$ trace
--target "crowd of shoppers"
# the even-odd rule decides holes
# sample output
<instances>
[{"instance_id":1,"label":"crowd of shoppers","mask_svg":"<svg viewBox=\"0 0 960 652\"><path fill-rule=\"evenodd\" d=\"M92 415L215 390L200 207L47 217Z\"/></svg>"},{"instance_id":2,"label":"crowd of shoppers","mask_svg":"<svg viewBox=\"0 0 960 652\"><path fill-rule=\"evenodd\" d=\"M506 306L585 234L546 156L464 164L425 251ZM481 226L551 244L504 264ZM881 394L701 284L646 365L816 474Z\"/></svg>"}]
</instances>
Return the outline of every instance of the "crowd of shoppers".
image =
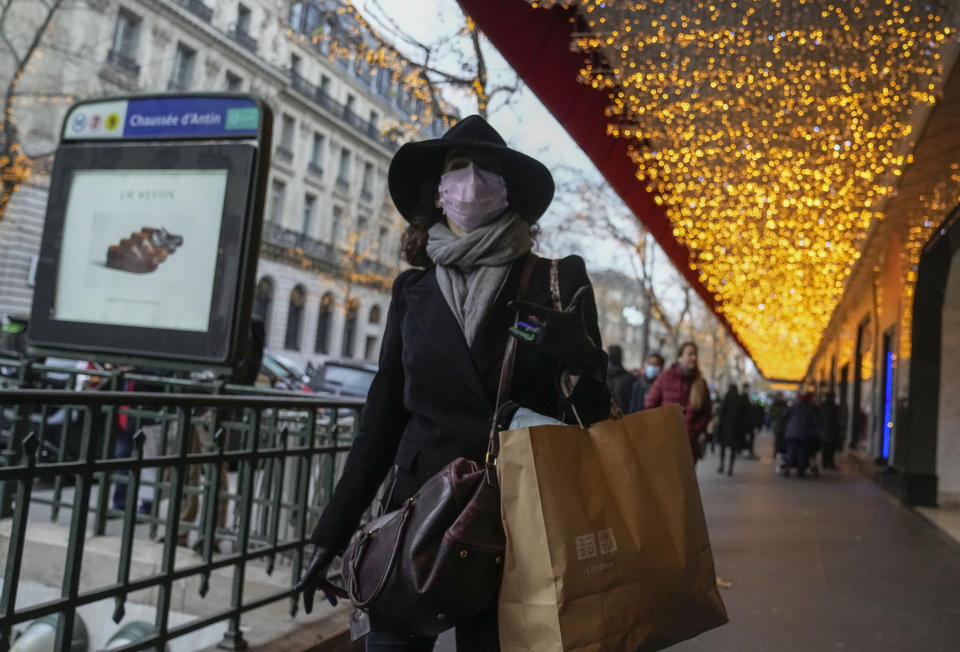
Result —
<instances>
[{"instance_id":1,"label":"crowd of shoppers","mask_svg":"<svg viewBox=\"0 0 960 652\"><path fill-rule=\"evenodd\" d=\"M817 400L812 393L800 395L790 404L781 392L765 402L753 394L749 383L730 383L722 396L711 396L706 382L697 366L697 348L694 342L686 342L679 347L677 361L664 369L664 358L658 353L649 354L642 368L631 372L623 366L624 352L620 345L610 346L606 382L612 398L625 414L674 403L683 409L692 453L697 461L708 452L719 452L718 472L732 476L737 457L756 460L755 443L766 427L773 436L777 472L788 475L793 471L802 477L821 468L836 470L835 453L842 444L839 409L834 394L828 391Z\"/></svg>"}]
</instances>

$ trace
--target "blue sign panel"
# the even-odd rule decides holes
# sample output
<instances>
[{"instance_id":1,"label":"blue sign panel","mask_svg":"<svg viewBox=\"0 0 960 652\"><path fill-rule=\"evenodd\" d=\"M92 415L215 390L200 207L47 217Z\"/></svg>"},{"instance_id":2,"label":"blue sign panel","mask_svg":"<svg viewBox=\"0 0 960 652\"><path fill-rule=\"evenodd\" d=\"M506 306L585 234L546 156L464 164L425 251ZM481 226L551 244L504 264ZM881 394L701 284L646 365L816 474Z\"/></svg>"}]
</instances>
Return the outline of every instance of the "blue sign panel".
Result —
<instances>
[{"instance_id":1,"label":"blue sign panel","mask_svg":"<svg viewBox=\"0 0 960 652\"><path fill-rule=\"evenodd\" d=\"M151 97L83 103L72 109L65 123L64 138L69 140L114 139L160 139L257 137L260 120L260 110L256 102L246 97L200 96L170 96L166 97Z\"/></svg>"}]
</instances>

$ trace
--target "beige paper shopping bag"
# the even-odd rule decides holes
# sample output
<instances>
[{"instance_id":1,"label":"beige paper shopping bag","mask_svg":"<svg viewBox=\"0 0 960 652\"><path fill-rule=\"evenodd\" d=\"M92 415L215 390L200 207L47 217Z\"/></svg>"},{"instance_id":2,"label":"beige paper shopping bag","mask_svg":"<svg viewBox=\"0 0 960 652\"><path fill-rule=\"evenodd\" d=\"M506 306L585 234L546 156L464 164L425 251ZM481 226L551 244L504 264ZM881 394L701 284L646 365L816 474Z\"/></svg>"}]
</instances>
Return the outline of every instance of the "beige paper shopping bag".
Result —
<instances>
[{"instance_id":1,"label":"beige paper shopping bag","mask_svg":"<svg viewBox=\"0 0 960 652\"><path fill-rule=\"evenodd\" d=\"M502 432L498 462L503 520L508 540L499 610L500 639L503 652L609 651L658 650L727 622L726 611L717 590L713 562L702 505L682 416L678 406L668 406L598 423L586 430L573 426L540 426Z\"/></svg>"}]
</instances>

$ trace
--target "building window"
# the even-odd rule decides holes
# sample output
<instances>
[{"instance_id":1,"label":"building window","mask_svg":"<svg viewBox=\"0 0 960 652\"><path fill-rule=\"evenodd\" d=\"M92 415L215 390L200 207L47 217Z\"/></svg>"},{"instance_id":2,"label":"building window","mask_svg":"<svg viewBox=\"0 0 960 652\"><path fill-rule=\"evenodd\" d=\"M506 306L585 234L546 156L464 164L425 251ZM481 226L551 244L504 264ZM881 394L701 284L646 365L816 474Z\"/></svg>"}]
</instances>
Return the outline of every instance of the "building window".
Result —
<instances>
[{"instance_id":1,"label":"building window","mask_svg":"<svg viewBox=\"0 0 960 652\"><path fill-rule=\"evenodd\" d=\"M305 13L304 8L305 2L296 2L291 5L288 22L291 28L296 31L302 33L304 29L304 22Z\"/></svg>"},{"instance_id":2,"label":"building window","mask_svg":"<svg viewBox=\"0 0 960 652\"><path fill-rule=\"evenodd\" d=\"M332 323L334 307L334 303L333 296L329 293L325 293L321 299L320 303L317 326L315 341L315 353L325 354L329 354L330 335L332 331Z\"/></svg>"},{"instance_id":3,"label":"building window","mask_svg":"<svg viewBox=\"0 0 960 652\"><path fill-rule=\"evenodd\" d=\"M354 357L355 342L357 329L357 317L359 305L356 299L351 299L348 303L346 309L342 346L341 354L343 358L350 358Z\"/></svg>"},{"instance_id":4,"label":"building window","mask_svg":"<svg viewBox=\"0 0 960 652\"><path fill-rule=\"evenodd\" d=\"M304 200L302 220L302 232L306 235L310 235L311 231L317 196L312 194L307 193Z\"/></svg>"},{"instance_id":5,"label":"building window","mask_svg":"<svg viewBox=\"0 0 960 652\"><path fill-rule=\"evenodd\" d=\"M354 253L360 253L366 256L367 245L370 239L367 230L369 219L367 215L359 214L357 219L356 232L357 230L354 248Z\"/></svg>"},{"instance_id":6,"label":"building window","mask_svg":"<svg viewBox=\"0 0 960 652\"><path fill-rule=\"evenodd\" d=\"M311 157L309 163L309 169L320 176L323 172L323 164L325 139L324 135L318 132L314 132L311 149Z\"/></svg>"},{"instance_id":7,"label":"building window","mask_svg":"<svg viewBox=\"0 0 960 652\"><path fill-rule=\"evenodd\" d=\"M277 154L288 161L293 159L293 145L295 126L295 119L287 114L283 114L282 119L280 142L277 148Z\"/></svg>"},{"instance_id":8,"label":"building window","mask_svg":"<svg viewBox=\"0 0 960 652\"><path fill-rule=\"evenodd\" d=\"M282 223L285 199L286 184L280 180L274 179L271 188L271 196L269 214L268 220L275 223Z\"/></svg>"},{"instance_id":9,"label":"building window","mask_svg":"<svg viewBox=\"0 0 960 652\"><path fill-rule=\"evenodd\" d=\"M290 67L291 73L295 76L301 76L302 61L301 57L296 54L291 54L290 63Z\"/></svg>"},{"instance_id":10,"label":"building window","mask_svg":"<svg viewBox=\"0 0 960 652\"><path fill-rule=\"evenodd\" d=\"M345 105L345 116L349 117L354 113L353 109L355 104L355 96L348 94L347 99Z\"/></svg>"},{"instance_id":11,"label":"building window","mask_svg":"<svg viewBox=\"0 0 960 652\"><path fill-rule=\"evenodd\" d=\"M182 43L178 43L174 59L171 77L169 84L169 90L180 91L190 90L192 85L196 56L196 50Z\"/></svg>"},{"instance_id":12,"label":"building window","mask_svg":"<svg viewBox=\"0 0 960 652\"><path fill-rule=\"evenodd\" d=\"M375 305L370 308L368 318L368 322L372 325L379 325L381 318L381 309L379 305Z\"/></svg>"},{"instance_id":13,"label":"building window","mask_svg":"<svg viewBox=\"0 0 960 652\"><path fill-rule=\"evenodd\" d=\"M243 34L250 34L251 14L251 10L243 4L238 4L237 15L236 32Z\"/></svg>"},{"instance_id":14,"label":"building window","mask_svg":"<svg viewBox=\"0 0 960 652\"><path fill-rule=\"evenodd\" d=\"M379 114L375 111L370 111L369 120L369 126L372 132L379 129Z\"/></svg>"},{"instance_id":15,"label":"building window","mask_svg":"<svg viewBox=\"0 0 960 652\"><path fill-rule=\"evenodd\" d=\"M340 154L337 182L340 186L348 187L350 182L351 153L347 148L342 148Z\"/></svg>"},{"instance_id":16,"label":"building window","mask_svg":"<svg viewBox=\"0 0 960 652\"><path fill-rule=\"evenodd\" d=\"M306 294L304 288L299 285L292 290L290 295L284 348L290 350L299 350L300 333L303 309L306 298Z\"/></svg>"},{"instance_id":17,"label":"building window","mask_svg":"<svg viewBox=\"0 0 960 652\"><path fill-rule=\"evenodd\" d=\"M392 74L388 68L384 67L378 71L377 80L377 85L376 89L379 94L385 98L389 98L392 82Z\"/></svg>"},{"instance_id":18,"label":"building window","mask_svg":"<svg viewBox=\"0 0 960 652\"><path fill-rule=\"evenodd\" d=\"M377 336L367 336L365 341L364 352L364 359L370 361L375 360L377 352L378 340Z\"/></svg>"},{"instance_id":19,"label":"building window","mask_svg":"<svg viewBox=\"0 0 960 652\"><path fill-rule=\"evenodd\" d=\"M112 48L108 55L110 62L134 74L139 74L139 66L136 62L140 31L142 21L140 17L124 9L119 9L114 34Z\"/></svg>"},{"instance_id":20,"label":"building window","mask_svg":"<svg viewBox=\"0 0 960 652\"><path fill-rule=\"evenodd\" d=\"M226 71L225 76L225 87L227 92L238 92L242 91L243 80L240 76L235 74L230 71Z\"/></svg>"},{"instance_id":21,"label":"building window","mask_svg":"<svg viewBox=\"0 0 960 652\"><path fill-rule=\"evenodd\" d=\"M379 230L378 237L375 247L375 259L380 261L384 243L388 236L388 231L387 227L381 226Z\"/></svg>"},{"instance_id":22,"label":"building window","mask_svg":"<svg viewBox=\"0 0 960 652\"><path fill-rule=\"evenodd\" d=\"M373 166L372 162L365 162L362 182L361 195L364 199L372 199L372 188Z\"/></svg>"},{"instance_id":23,"label":"building window","mask_svg":"<svg viewBox=\"0 0 960 652\"><path fill-rule=\"evenodd\" d=\"M336 246L342 237L343 223L343 207L334 205L332 211L332 218L330 239L331 245Z\"/></svg>"},{"instance_id":24,"label":"building window","mask_svg":"<svg viewBox=\"0 0 960 652\"><path fill-rule=\"evenodd\" d=\"M274 292L274 285L272 280L268 277L263 277L257 284L255 294L253 312L253 317L259 319L263 324L265 342L268 331Z\"/></svg>"},{"instance_id":25,"label":"building window","mask_svg":"<svg viewBox=\"0 0 960 652\"><path fill-rule=\"evenodd\" d=\"M330 96L330 90L331 80L329 76L325 75L321 75L320 82L320 92L325 95Z\"/></svg>"}]
</instances>

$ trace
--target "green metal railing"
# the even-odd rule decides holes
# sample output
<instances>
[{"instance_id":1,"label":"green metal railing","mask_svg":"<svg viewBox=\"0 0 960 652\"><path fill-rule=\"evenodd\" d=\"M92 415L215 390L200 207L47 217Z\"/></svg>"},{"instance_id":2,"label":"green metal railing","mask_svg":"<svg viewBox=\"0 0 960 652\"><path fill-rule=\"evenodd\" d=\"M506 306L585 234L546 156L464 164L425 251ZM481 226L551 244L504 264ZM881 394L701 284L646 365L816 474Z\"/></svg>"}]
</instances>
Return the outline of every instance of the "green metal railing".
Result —
<instances>
[{"instance_id":1,"label":"green metal railing","mask_svg":"<svg viewBox=\"0 0 960 652\"><path fill-rule=\"evenodd\" d=\"M222 649L244 649L240 620L244 613L278 601L290 600L290 615L298 613L298 597L292 588L304 564L304 549L310 529L329 497L350 446L363 401L358 399L331 399L190 380L117 372L100 372L92 390L23 389L49 377L50 367L24 365L5 379L18 388L0 390L0 515L12 519L0 603L0 650L9 648L13 627L50 614L59 614L56 650L68 649L78 607L103 600L114 600L113 621L123 621L127 596L143 589L157 589L155 635L121 650L159 649L170 640L226 620ZM46 507L53 522L69 511L69 538L59 600L17 608L17 595L25 552L27 523ZM174 627L169 621L175 582L196 577L200 597L209 592L211 571L232 568L233 580L229 606ZM80 586L87 536L104 534L113 518L118 519L120 544L117 575L96 587L87 575ZM248 600L244 596L245 573L249 563L262 565L269 575L279 563L290 567L290 587ZM138 541L163 535L163 546L159 572L131 579L132 550ZM187 567L175 566L177 548L194 536L200 561ZM127 490L121 510L111 507L111 493ZM130 445L130 454L116 458L117 442L125 437ZM68 383L90 371L70 370Z\"/></svg>"}]
</instances>

